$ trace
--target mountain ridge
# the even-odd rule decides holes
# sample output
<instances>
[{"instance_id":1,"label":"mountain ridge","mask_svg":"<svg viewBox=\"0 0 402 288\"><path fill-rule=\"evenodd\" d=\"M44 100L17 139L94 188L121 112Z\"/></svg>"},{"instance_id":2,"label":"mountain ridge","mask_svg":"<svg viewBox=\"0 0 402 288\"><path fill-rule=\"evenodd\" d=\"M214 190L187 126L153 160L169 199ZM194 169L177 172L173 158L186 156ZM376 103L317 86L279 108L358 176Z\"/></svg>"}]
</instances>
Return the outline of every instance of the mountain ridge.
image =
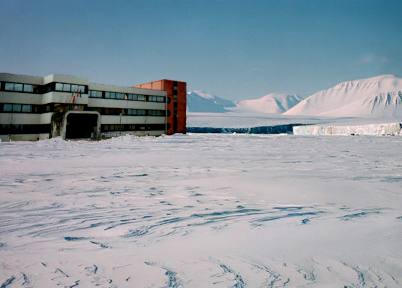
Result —
<instances>
[{"instance_id":1,"label":"mountain ridge","mask_svg":"<svg viewBox=\"0 0 402 288\"><path fill-rule=\"evenodd\" d=\"M367 78L341 82L330 88L318 91L307 97L299 103L284 113L284 115L299 115L320 116L341 117L345 116L368 117L385 117L402 116L402 79L392 74L385 74Z\"/></svg>"},{"instance_id":2,"label":"mountain ridge","mask_svg":"<svg viewBox=\"0 0 402 288\"><path fill-rule=\"evenodd\" d=\"M229 100L198 90L188 92L188 112L247 112L271 114L281 114L285 116L313 116L336 117L350 117L389 118L402 118L402 78L392 74L384 74L366 78L344 81L337 84L327 89L323 89L303 98L297 95L291 95L283 93L270 93L258 98L240 100L236 101Z\"/></svg>"}]
</instances>

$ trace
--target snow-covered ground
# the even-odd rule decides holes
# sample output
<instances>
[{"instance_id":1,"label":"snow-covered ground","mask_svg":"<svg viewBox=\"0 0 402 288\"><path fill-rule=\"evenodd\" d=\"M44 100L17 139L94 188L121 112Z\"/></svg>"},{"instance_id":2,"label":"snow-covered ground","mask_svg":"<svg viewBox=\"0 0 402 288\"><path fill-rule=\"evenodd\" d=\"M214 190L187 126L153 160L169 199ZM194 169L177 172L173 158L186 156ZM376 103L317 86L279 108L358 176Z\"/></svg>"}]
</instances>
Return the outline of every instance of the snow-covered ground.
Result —
<instances>
[{"instance_id":1,"label":"snow-covered ground","mask_svg":"<svg viewBox=\"0 0 402 288\"><path fill-rule=\"evenodd\" d=\"M329 119L317 117L295 116L286 116L275 114L270 114L251 112L236 112L214 113L197 113L193 112L187 114L187 127L205 127L228 128L246 128L262 126L270 126L291 124L298 123L313 124L333 122L333 119Z\"/></svg>"},{"instance_id":2,"label":"snow-covered ground","mask_svg":"<svg viewBox=\"0 0 402 288\"><path fill-rule=\"evenodd\" d=\"M380 124L389 123L402 122L402 117L386 118L341 117L324 117L302 116L292 116L273 114L269 114L250 112L241 112L209 113L187 113L187 127L204 127L227 128L246 128L262 126L270 126L292 124L298 123L305 124L320 124L353 125Z\"/></svg>"},{"instance_id":3,"label":"snow-covered ground","mask_svg":"<svg viewBox=\"0 0 402 288\"><path fill-rule=\"evenodd\" d=\"M127 136L99 142L66 142L56 139L34 142L0 143L0 287L7 287L204 287L402 287L402 168L402 137L319 137L192 134L180 136L154 138L150 137L137 138Z\"/></svg>"}]
</instances>

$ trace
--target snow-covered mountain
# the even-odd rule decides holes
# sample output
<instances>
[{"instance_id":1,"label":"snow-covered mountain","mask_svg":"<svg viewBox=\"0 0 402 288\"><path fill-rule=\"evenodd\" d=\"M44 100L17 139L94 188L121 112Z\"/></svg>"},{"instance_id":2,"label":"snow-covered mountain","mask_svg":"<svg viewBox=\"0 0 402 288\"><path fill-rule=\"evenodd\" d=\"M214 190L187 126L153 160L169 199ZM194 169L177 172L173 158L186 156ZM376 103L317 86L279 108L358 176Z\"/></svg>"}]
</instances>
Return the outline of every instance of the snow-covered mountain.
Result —
<instances>
[{"instance_id":1,"label":"snow-covered mountain","mask_svg":"<svg viewBox=\"0 0 402 288\"><path fill-rule=\"evenodd\" d=\"M286 111L301 101L302 100L301 96L276 93L271 93L262 97L254 99L240 100L242 101L237 102L237 110L244 110L248 111L265 113L274 114L278 114L282 113Z\"/></svg>"},{"instance_id":2,"label":"snow-covered mountain","mask_svg":"<svg viewBox=\"0 0 402 288\"><path fill-rule=\"evenodd\" d=\"M189 112L226 112L228 108L235 107L235 103L233 101L225 99L206 93L202 91L195 90L187 93L187 106Z\"/></svg>"},{"instance_id":3,"label":"snow-covered mountain","mask_svg":"<svg viewBox=\"0 0 402 288\"><path fill-rule=\"evenodd\" d=\"M340 117L345 116L368 117L402 117L402 79L392 75L380 75L380 76L364 79L342 82L329 89L317 92L308 97L292 108L284 113L284 115L304 115Z\"/></svg>"}]
</instances>

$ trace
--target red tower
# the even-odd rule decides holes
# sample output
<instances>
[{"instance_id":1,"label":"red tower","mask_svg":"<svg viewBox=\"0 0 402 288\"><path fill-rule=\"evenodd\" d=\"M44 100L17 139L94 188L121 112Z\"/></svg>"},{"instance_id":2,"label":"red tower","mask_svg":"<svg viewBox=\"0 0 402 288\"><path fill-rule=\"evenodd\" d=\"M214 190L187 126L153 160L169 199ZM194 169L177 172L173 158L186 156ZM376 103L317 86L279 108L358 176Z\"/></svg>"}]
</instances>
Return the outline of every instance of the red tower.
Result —
<instances>
[{"instance_id":1,"label":"red tower","mask_svg":"<svg viewBox=\"0 0 402 288\"><path fill-rule=\"evenodd\" d=\"M145 89L162 90L167 92L167 134L171 135L175 133L186 133L186 98L187 94L186 87L186 82L171 80L163 79L141 84L134 85L135 87Z\"/></svg>"}]
</instances>

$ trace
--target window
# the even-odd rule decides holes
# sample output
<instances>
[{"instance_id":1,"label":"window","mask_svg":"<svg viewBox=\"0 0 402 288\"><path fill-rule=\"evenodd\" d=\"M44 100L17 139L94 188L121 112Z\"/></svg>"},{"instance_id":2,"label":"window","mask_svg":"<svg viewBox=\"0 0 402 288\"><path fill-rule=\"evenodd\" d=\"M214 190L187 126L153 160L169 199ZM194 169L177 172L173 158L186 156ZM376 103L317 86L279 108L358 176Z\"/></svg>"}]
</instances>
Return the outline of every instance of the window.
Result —
<instances>
[{"instance_id":1,"label":"window","mask_svg":"<svg viewBox=\"0 0 402 288\"><path fill-rule=\"evenodd\" d=\"M53 108L48 105L42 105L22 104L17 104L3 103L5 104L0 104L0 112L11 113L44 113L53 111Z\"/></svg>"},{"instance_id":2,"label":"window","mask_svg":"<svg viewBox=\"0 0 402 288\"><path fill-rule=\"evenodd\" d=\"M71 92L71 85L69 84L63 84L63 90L61 91L67 92Z\"/></svg>"},{"instance_id":3,"label":"window","mask_svg":"<svg viewBox=\"0 0 402 288\"><path fill-rule=\"evenodd\" d=\"M89 96L93 98L102 98L102 91L90 90L89 92Z\"/></svg>"},{"instance_id":4,"label":"window","mask_svg":"<svg viewBox=\"0 0 402 288\"><path fill-rule=\"evenodd\" d=\"M163 110L148 110L148 116L163 116L165 115L165 111Z\"/></svg>"},{"instance_id":5,"label":"window","mask_svg":"<svg viewBox=\"0 0 402 288\"><path fill-rule=\"evenodd\" d=\"M115 99L115 92L108 92L108 97L107 98L111 99Z\"/></svg>"},{"instance_id":6,"label":"window","mask_svg":"<svg viewBox=\"0 0 402 288\"><path fill-rule=\"evenodd\" d=\"M21 112L21 104L13 104L13 110L12 108L13 112Z\"/></svg>"},{"instance_id":7,"label":"window","mask_svg":"<svg viewBox=\"0 0 402 288\"><path fill-rule=\"evenodd\" d=\"M125 94L121 93L117 93L116 91L116 99L124 100L125 98Z\"/></svg>"},{"instance_id":8,"label":"window","mask_svg":"<svg viewBox=\"0 0 402 288\"><path fill-rule=\"evenodd\" d=\"M134 116L145 116L146 114L146 110L142 109L127 109L127 115Z\"/></svg>"},{"instance_id":9,"label":"window","mask_svg":"<svg viewBox=\"0 0 402 288\"><path fill-rule=\"evenodd\" d=\"M28 84L24 84L23 90L24 92L33 93L33 85Z\"/></svg>"},{"instance_id":10,"label":"window","mask_svg":"<svg viewBox=\"0 0 402 288\"><path fill-rule=\"evenodd\" d=\"M12 112L13 108L13 105L11 104L4 104L3 107L3 111L6 112Z\"/></svg>"},{"instance_id":11,"label":"window","mask_svg":"<svg viewBox=\"0 0 402 288\"><path fill-rule=\"evenodd\" d=\"M33 93L36 89L38 87L30 84L16 83L6 82L4 87L6 91L22 92L31 93Z\"/></svg>"},{"instance_id":12,"label":"window","mask_svg":"<svg viewBox=\"0 0 402 288\"><path fill-rule=\"evenodd\" d=\"M148 95L148 101L151 102L165 102L165 97L161 96L154 96L150 95L149 97Z\"/></svg>"},{"instance_id":13,"label":"window","mask_svg":"<svg viewBox=\"0 0 402 288\"><path fill-rule=\"evenodd\" d=\"M63 83L56 83L55 86L55 91L64 92L71 92L75 93L77 92L81 93L85 93L86 89L86 86L82 85L73 84Z\"/></svg>"},{"instance_id":14,"label":"window","mask_svg":"<svg viewBox=\"0 0 402 288\"><path fill-rule=\"evenodd\" d=\"M63 84L61 83L56 83L55 90L58 91L63 91Z\"/></svg>"},{"instance_id":15,"label":"window","mask_svg":"<svg viewBox=\"0 0 402 288\"><path fill-rule=\"evenodd\" d=\"M9 91L22 92L23 90L23 84L21 83L5 83L5 90Z\"/></svg>"},{"instance_id":16,"label":"window","mask_svg":"<svg viewBox=\"0 0 402 288\"><path fill-rule=\"evenodd\" d=\"M21 83L15 83L14 86L14 91L21 92L23 91L23 84Z\"/></svg>"},{"instance_id":17,"label":"window","mask_svg":"<svg viewBox=\"0 0 402 288\"><path fill-rule=\"evenodd\" d=\"M12 91L14 91L14 83L5 83L5 90Z\"/></svg>"},{"instance_id":18,"label":"window","mask_svg":"<svg viewBox=\"0 0 402 288\"><path fill-rule=\"evenodd\" d=\"M32 105L22 105L22 107L21 112L26 113L31 113L32 111Z\"/></svg>"},{"instance_id":19,"label":"window","mask_svg":"<svg viewBox=\"0 0 402 288\"><path fill-rule=\"evenodd\" d=\"M73 84L71 86L71 92L79 92L79 85Z\"/></svg>"}]
</instances>

